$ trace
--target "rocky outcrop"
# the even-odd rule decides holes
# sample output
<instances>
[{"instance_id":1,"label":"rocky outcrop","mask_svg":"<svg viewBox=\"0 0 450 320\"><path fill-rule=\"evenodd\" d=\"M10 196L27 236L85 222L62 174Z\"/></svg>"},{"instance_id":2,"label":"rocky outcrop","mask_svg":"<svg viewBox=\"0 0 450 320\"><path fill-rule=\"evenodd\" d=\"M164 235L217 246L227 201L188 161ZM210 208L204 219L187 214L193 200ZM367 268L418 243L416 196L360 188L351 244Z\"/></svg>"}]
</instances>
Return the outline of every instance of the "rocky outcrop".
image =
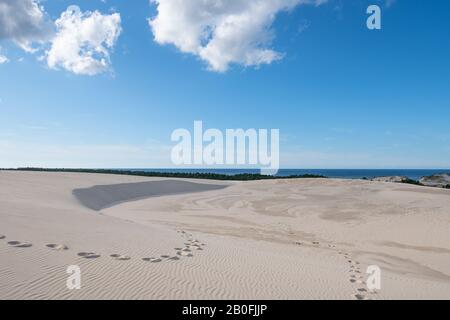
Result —
<instances>
[{"instance_id":1,"label":"rocky outcrop","mask_svg":"<svg viewBox=\"0 0 450 320\"><path fill-rule=\"evenodd\" d=\"M442 173L444 174L436 174L431 176L427 176L420 179L420 183L421 183L426 186L435 187L439 187L443 188L448 187L449 184L450 186L450 174L446 173Z\"/></svg>"}]
</instances>

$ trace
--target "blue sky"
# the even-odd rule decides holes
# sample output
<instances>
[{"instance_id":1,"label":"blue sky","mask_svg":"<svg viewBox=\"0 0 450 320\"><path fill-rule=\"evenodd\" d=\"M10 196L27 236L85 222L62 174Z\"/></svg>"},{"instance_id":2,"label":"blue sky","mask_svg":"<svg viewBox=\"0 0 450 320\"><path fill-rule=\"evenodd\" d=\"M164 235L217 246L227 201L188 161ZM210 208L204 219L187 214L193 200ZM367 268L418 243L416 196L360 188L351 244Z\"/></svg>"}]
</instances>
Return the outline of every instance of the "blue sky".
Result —
<instances>
[{"instance_id":1,"label":"blue sky","mask_svg":"<svg viewBox=\"0 0 450 320\"><path fill-rule=\"evenodd\" d=\"M23 51L12 34L0 36L0 52L8 61L0 64L0 167L32 166L65 167L170 167L171 132L178 128L192 128L194 120L202 120L207 128L279 128L281 135L281 163L283 167L298 168L450 168L450 75L450 3L444 0L350 1L331 0L319 5L299 4L288 10L277 10L275 20L267 26L263 36L270 36L264 47L281 55L268 63L246 65L241 61L226 63L227 70L213 70L211 61L195 53L186 52L178 42L163 44L155 40L155 35L147 20L158 15L157 4L144 0L129 1L113 0L101 1L41 0L47 21L53 22L71 5L77 5L82 12L97 10L102 15L120 14L121 33L108 49L110 61L106 70L94 75L79 74L62 66L50 66L45 56L52 46L39 38L35 53ZM377 3L382 9L382 30L366 29L366 7ZM258 40L257 30L247 36Z\"/></svg>"}]
</instances>

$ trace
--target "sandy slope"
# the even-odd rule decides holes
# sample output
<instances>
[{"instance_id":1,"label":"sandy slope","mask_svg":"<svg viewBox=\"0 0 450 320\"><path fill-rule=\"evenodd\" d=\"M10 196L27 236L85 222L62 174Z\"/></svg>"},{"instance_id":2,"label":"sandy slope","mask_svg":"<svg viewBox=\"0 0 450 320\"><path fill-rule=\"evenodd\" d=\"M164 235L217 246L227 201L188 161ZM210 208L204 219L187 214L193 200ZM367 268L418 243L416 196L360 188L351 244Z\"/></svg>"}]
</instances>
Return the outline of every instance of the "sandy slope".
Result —
<instances>
[{"instance_id":1,"label":"sandy slope","mask_svg":"<svg viewBox=\"0 0 450 320\"><path fill-rule=\"evenodd\" d=\"M444 190L380 182L331 180L289 180L227 183L212 181L162 179L106 175L20 172L0 172L0 234L7 237L0 240L0 299L86 299L167 299L259 299L354 299L358 293L360 298L382 299L401 298L450 299L450 190ZM85 207L73 194L74 189L86 190L85 196L97 199L99 189L110 203L125 201L123 195L116 200L109 192L130 183L153 186L142 194L142 188L136 188L137 194L130 191L125 200L151 195L154 188L158 189L154 197L123 203L98 211ZM382 271L382 289L374 293L367 292L364 282L366 266L373 264L380 266ZM80 265L82 272L82 289L71 291L66 288L67 265ZM159 186L171 185L177 193L183 192L183 185L195 193L162 195L157 181L164 181ZM47 244L65 245L69 250L53 250ZM77 254L91 251L91 256L83 257ZM7 244L14 240L21 242L13 246ZM132 191L138 185L126 187ZM119 259L109 256L118 253Z\"/></svg>"}]
</instances>

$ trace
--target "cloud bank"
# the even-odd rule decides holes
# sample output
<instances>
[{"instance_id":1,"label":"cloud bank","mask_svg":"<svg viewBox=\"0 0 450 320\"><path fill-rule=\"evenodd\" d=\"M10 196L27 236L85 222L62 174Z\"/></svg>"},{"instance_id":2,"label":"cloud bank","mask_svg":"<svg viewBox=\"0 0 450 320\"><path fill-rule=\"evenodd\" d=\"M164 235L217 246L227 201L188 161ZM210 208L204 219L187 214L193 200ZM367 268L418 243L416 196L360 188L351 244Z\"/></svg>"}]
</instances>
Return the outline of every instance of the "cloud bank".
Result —
<instances>
[{"instance_id":1,"label":"cloud bank","mask_svg":"<svg viewBox=\"0 0 450 320\"><path fill-rule=\"evenodd\" d=\"M11 40L26 51L32 53L49 48L45 53L43 58L51 69L63 69L79 75L94 75L102 73L110 69L110 52L114 46L121 32L121 18L119 13L102 14L98 11L82 13L78 6L69 6L55 22L50 20L39 0L0 0L0 40ZM8 60L0 59L0 61L6 62Z\"/></svg>"},{"instance_id":2,"label":"cloud bank","mask_svg":"<svg viewBox=\"0 0 450 320\"><path fill-rule=\"evenodd\" d=\"M270 46L274 36L271 26L279 12L290 10L301 4L309 4L320 5L328 0L193 0L189 1L179 0L151 0L157 7L157 15L148 20L156 42L162 45L169 44L175 45L180 51L195 55L207 63L210 70L218 72L226 72L231 64L237 64L247 67L271 63L282 58L283 54L274 50Z\"/></svg>"}]
</instances>

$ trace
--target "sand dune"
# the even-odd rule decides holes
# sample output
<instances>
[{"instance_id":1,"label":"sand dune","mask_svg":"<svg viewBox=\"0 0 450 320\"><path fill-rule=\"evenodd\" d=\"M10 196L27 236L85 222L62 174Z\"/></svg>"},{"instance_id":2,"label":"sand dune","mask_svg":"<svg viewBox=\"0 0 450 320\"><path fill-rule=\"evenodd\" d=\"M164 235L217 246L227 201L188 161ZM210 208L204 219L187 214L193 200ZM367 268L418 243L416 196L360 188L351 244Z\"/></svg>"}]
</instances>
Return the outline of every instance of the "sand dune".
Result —
<instances>
[{"instance_id":1,"label":"sand dune","mask_svg":"<svg viewBox=\"0 0 450 320\"><path fill-rule=\"evenodd\" d=\"M125 202L151 197L188 193L192 193L213 190L225 189L226 185L219 185L195 183L181 180L163 180L161 181L154 181L131 183L127 183L108 185L99 185L88 188L77 189L73 190L73 194L84 206L97 211Z\"/></svg>"},{"instance_id":2,"label":"sand dune","mask_svg":"<svg viewBox=\"0 0 450 320\"><path fill-rule=\"evenodd\" d=\"M0 172L0 299L355 299L450 299L450 191L380 182L316 179L284 180L245 182L227 182L85 174L22 172ZM69 265L78 265L83 273L81 290L69 290L66 286ZM378 265L382 269L381 290L368 290L366 269L371 265Z\"/></svg>"}]
</instances>

